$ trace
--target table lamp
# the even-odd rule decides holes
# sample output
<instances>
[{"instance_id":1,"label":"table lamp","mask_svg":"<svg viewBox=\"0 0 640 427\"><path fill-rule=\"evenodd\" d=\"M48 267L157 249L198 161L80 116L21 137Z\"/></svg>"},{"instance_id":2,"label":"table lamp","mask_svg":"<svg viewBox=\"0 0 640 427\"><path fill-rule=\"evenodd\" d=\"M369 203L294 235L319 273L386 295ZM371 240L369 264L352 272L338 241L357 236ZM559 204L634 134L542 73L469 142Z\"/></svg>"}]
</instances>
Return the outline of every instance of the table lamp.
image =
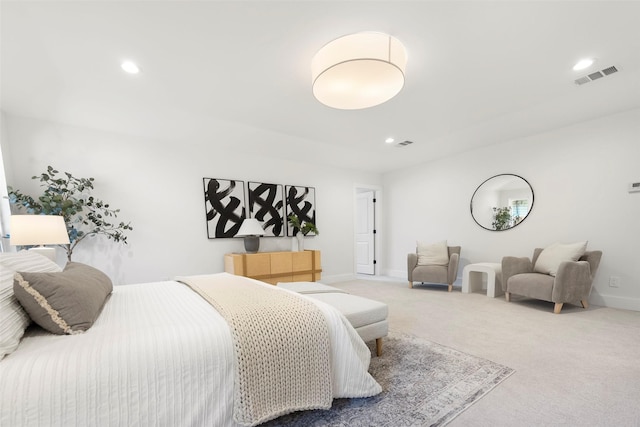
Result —
<instances>
[{"instance_id":1,"label":"table lamp","mask_svg":"<svg viewBox=\"0 0 640 427\"><path fill-rule=\"evenodd\" d=\"M245 249L247 253L254 253L258 252L259 246L259 236L264 235L264 230L258 220L254 218L244 220L236 236L240 237L244 237L244 243Z\"/></svg>"},{"instance_id":2,"label":"table lamp","mask_svg":"<svg viewBox=\"0 0 640 427\"><path fill-rule=\"evenodd\" d=\"M65 244L69 244L70 242L63 216L57 215L12 215L10 225L10 244L16 246L41 245L30 249L39 253L55 261L55 248L45 247L42 245Z\"/></svg>"}]
</instances>

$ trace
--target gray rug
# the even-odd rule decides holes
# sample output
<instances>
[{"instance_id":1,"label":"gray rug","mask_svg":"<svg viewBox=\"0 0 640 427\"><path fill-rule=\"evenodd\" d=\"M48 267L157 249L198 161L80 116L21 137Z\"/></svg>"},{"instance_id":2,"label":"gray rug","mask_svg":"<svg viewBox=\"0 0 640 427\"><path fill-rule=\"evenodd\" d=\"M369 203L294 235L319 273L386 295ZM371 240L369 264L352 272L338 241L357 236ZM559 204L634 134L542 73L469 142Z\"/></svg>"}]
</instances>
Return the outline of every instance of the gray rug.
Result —
<instances>
[{"instance_id":1,"label":"gray rug","mask_svg":"<svg viewBox=\"0 0 640 427\"><path fill-rule=\"evenodd\" d=\"M514 372L511 368L412 336L394 333L383 340L383 353L381 357L372 357L369 371L383 388L382 394L369 398L335 399L331 410L316 410L289 414L266 423L262 426L360 426L444 426Z\"/></svg>"}]
</instances>

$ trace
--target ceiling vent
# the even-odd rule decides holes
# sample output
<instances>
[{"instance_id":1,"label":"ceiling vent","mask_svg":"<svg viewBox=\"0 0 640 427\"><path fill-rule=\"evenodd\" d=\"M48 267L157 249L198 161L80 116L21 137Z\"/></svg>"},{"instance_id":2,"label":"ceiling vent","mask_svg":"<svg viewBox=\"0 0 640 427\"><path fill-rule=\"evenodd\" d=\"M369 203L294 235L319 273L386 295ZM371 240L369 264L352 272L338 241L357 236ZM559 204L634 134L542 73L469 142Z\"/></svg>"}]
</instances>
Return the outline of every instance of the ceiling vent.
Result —
<instances>
[{"instance_id":1,"label":"ceiling vent","mask_svg":"<svg viewBox=\"0 0 640 427\"><path fill-rule=\"evenodd\" d=\"M581 77L575 80L575 85L582 85L589 82L608 76L619 71L615 66L611 66L601 70L591 73L586 76Z\"/></svg>"},{"instance_id":2,"label":"ceiling vent","mask_svg":"<svg viewBox=\"0 0 640 427\"><path fill-rule=\"evenodd\" d=\"M400 142L396 144L396 147L403 147L407 146L414 143L413 142L408 140L407 140Z\"/></svg>"}]
</instances>

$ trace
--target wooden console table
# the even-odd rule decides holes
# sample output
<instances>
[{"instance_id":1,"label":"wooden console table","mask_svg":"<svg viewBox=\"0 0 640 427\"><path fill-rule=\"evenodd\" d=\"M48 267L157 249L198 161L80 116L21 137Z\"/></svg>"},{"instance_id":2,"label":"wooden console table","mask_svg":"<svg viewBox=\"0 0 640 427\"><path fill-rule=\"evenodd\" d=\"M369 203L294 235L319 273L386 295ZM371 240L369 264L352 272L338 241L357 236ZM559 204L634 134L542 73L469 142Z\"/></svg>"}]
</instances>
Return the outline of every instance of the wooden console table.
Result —
<instances>
[{"instance_id":1,"label":"wooden console table","mask_svg":"<svg viewBox=\"0 0 640 427\"><path fill-rule=\"evenodd\" d=\"M318 281L321 276L321 258L320 251L314 250L306 250L299 252L261 252L253 254L239 253L225 254L224 259L225 271L232 274L253 278L272 284L279 282L308 281Z\"/></svg>"}]
</instances>

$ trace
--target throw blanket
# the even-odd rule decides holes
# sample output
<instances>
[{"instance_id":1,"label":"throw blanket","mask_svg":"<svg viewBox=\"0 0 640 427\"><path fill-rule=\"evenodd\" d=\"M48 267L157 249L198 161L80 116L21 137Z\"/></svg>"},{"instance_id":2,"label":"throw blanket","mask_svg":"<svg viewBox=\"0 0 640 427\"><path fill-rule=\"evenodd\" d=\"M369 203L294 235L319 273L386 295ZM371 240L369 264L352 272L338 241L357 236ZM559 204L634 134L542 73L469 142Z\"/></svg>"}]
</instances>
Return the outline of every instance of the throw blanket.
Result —
<instances>
[{"instance_id":1,"label":"throw blanket","mask_svg":"<svg viewBox=\"0 0 640 427\"><path fill-rule=\"evenodd\" d=\"M292 293L277 290L240 276L227 275L223 280L212 275L181 277L176 279L190 287L216 308L229 324L234 342L235 367L234 418L239 424L253 426L287 413L299 410L331 408L332 399L329 330L324 316L314 303Z\"/></svg>"}]
</instances>

